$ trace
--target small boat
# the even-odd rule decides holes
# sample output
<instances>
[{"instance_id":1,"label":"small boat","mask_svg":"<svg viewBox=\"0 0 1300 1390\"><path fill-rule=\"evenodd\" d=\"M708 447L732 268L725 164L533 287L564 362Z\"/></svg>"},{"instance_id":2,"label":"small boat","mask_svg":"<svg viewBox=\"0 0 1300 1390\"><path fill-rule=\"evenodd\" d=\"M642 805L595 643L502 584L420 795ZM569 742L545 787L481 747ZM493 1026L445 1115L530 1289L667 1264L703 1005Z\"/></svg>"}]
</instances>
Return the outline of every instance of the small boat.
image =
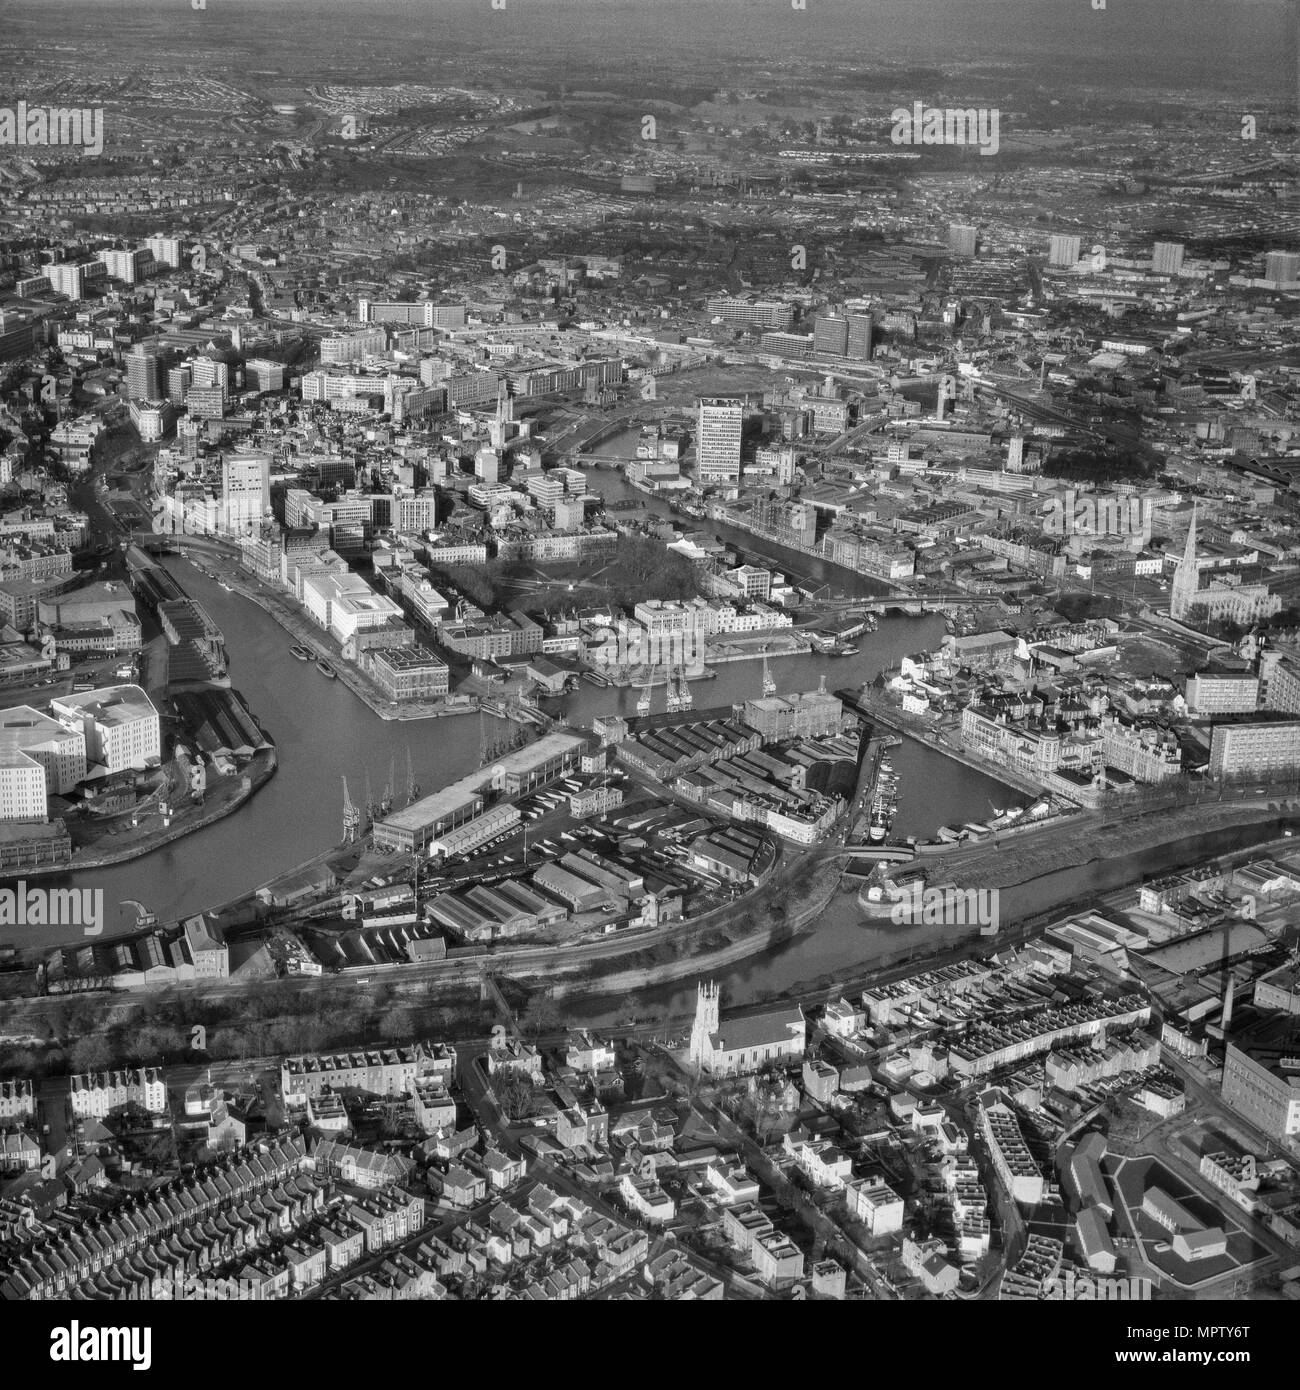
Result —
<instances>
[{"instance_id":1,"label":"small boat","mask_svg":"<svg viewBox=\"0 0 1300 1390\"><path fill-rule=\"evenodd\" d=\"M861 649L856 646L852 645L847 645L835 649L831 654L838 657L847 657L857 655Z\"/></svg>"},{"instance_id":2,"label":"small boat","mask_svg":"<svg viewBox=\"0 0 1300 1390\"><path fill-rule=\"evenodd\" d=\"M317 670L331 680L337 678L337 671L326 661L320 658L316 663Z\"/></svg>"},{"instance_id":3,"label":"small boat","mask_svg":"<svg viewBox=\"0 0 1300 1390\"><path fill-rule=\"evenodd\" d=\"M290 647L291 654L297 659L305 662L311 659L312 653L304 646L300 644L295 644Z\"/></svg>"}]
</instances>

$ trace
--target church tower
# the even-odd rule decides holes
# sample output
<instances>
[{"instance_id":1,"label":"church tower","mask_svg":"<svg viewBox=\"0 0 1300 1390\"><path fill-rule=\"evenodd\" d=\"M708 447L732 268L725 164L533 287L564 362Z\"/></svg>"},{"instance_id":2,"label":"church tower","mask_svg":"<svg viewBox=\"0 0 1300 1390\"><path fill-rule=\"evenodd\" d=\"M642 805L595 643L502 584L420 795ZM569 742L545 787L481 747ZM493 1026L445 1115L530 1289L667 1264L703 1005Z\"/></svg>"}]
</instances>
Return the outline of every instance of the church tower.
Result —
<instances>
[{"instance_id":1,"label":"church tower","mask_svg":"<svg viewBox=\"0 0 1300 1390\"><path fill-rule=\"evenodd\" d=\"M720 988L712 982L706 984L702 982L697 986L697 1006L690 1039L690 1061L697 1066L706 1067L713 1051L712 1037L719 1031Z\"/></svg>"},{"instance_id":2,"label":"church tower","mask_svg":"<svg viewBox=\"0 0 1300 1390\"><path fill-rule=\"evenodd\" d=\"M1199 574L1196 562L1196 509L1194 504L1183 556L1178 565L1171 585L1170 604L1170 616L1178 621L1184 618L1196 601L1196 596L1199 589Z\"/></svg>"}]
</instances>

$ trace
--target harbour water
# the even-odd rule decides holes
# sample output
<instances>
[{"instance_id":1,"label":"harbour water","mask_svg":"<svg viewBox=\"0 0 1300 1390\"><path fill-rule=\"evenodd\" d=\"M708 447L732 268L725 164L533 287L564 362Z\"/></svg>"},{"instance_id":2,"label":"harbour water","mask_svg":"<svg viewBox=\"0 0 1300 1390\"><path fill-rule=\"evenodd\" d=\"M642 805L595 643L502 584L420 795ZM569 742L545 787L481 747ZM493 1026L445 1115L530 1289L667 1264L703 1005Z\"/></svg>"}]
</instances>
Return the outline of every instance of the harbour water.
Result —
<instances>
[{"instance_id":1,"label":"harbour water","mask_svg":"<svg viewBox=\"0 0 1300 1390\"><path fill-rule=\"evenodd\" d=\"M407 722L386 722L373 715L341 682L327 680L311 665L291 656L292 638L261 609L222 587L179 556L165 562L192 596L206 607L225 634L232 680L277 746L279 769L269 783L232 816L146 856L122 865L42 880L50 886L103 889L106 938L132 929L136 919L126 900L139 901L164 921L224 904L337 843L341 836L343 775L355 803L363 799L367 772L375 798L382 794L392 766L398 804L404 802L408 748L416 780L426 793L475 768L482 734L477 714ZM893 756L903 784L896 834L926 837L943 823L988 819L990 804L1019 804L1024 797L930 748L909 739ZM940 616L883 618L877 631L861 637L857 656L833 658L810 653L770 662L779 693L813 689L824 678L828 689L859 686L899 662L901 655L938 644L944 630ZM761 694L761 661L743 661L717 666L718 678L694 685L697 706L727 706ZM584 681L564 705L568 721L582 726L601 713L633 714L637 691L595 687ZM4 944L37 945L48 928L7 928ZM618 473L593 473L601 485L633 492ZM830 568L828 576L841 585L855 583L847 572ZM500 722L484 715L489 740L501 736ZM827 921L829 952L838 930ZM665 695L656 690L655 711Z\"/></svg>"}]
</instances>

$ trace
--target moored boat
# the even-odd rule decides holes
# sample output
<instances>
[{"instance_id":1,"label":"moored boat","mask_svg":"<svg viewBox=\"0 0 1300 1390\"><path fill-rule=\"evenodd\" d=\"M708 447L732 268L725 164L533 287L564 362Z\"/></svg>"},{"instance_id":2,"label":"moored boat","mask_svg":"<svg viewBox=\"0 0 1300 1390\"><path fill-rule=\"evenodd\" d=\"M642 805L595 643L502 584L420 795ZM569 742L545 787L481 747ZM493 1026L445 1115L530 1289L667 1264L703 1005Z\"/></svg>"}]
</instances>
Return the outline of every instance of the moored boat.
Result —
<instances>
[{"instance_id":1,"label":"moored boat","mask_svg":"<svg viewBox=\"0 0 1300 1390\"><path fill-rule=\"evenodd\" d=\"M317 659L316 666L319 672L330 679L334 679L338 676L336 670L326 661L322 659Z\"/></svg>"},{"instance_id":2,"label":"moored boat","mask_svg":"<svg viewBox=\"0 0 1300 1390\"><path fill-rule=\"evenodd\" d=\"M309 649L300 644L295 644L290 647L291 654L297 659L305 662L311 659L312 654Z\"/></svg>"}]
</instances>

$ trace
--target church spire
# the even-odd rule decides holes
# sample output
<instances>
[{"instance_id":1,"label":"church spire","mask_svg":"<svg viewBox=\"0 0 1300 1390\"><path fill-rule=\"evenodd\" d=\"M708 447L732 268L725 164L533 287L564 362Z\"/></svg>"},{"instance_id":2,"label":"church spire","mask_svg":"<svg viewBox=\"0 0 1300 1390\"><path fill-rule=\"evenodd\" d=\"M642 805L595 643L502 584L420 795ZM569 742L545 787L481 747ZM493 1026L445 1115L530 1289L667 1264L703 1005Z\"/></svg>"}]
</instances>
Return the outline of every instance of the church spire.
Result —
<instances>
[{"instance_id":1,"label":"church spire","mask_svg":"<svg viewBox=\"0 0 1300 1390\"><path fill-rule=\"evenodd\" d=\"M1176 620L1184 619L1194 602L1199 586L1199 576L1196 560L1196 505L1193 501L1192 514L1183 555L1175 571L1170 596L1170 616Z\"/></svg>"},{"instance_id":2,"label":"church spire","mask_svg":"<svg viewBox=\"0 0 1300 1390\"><path fill-rule=\"evenodd\" d=\"M1189 573L1195 572L1196 564L1196 503L1193 501L1191 518L1182 563L1189 567Z\"/></svg>"}]
</instances>

